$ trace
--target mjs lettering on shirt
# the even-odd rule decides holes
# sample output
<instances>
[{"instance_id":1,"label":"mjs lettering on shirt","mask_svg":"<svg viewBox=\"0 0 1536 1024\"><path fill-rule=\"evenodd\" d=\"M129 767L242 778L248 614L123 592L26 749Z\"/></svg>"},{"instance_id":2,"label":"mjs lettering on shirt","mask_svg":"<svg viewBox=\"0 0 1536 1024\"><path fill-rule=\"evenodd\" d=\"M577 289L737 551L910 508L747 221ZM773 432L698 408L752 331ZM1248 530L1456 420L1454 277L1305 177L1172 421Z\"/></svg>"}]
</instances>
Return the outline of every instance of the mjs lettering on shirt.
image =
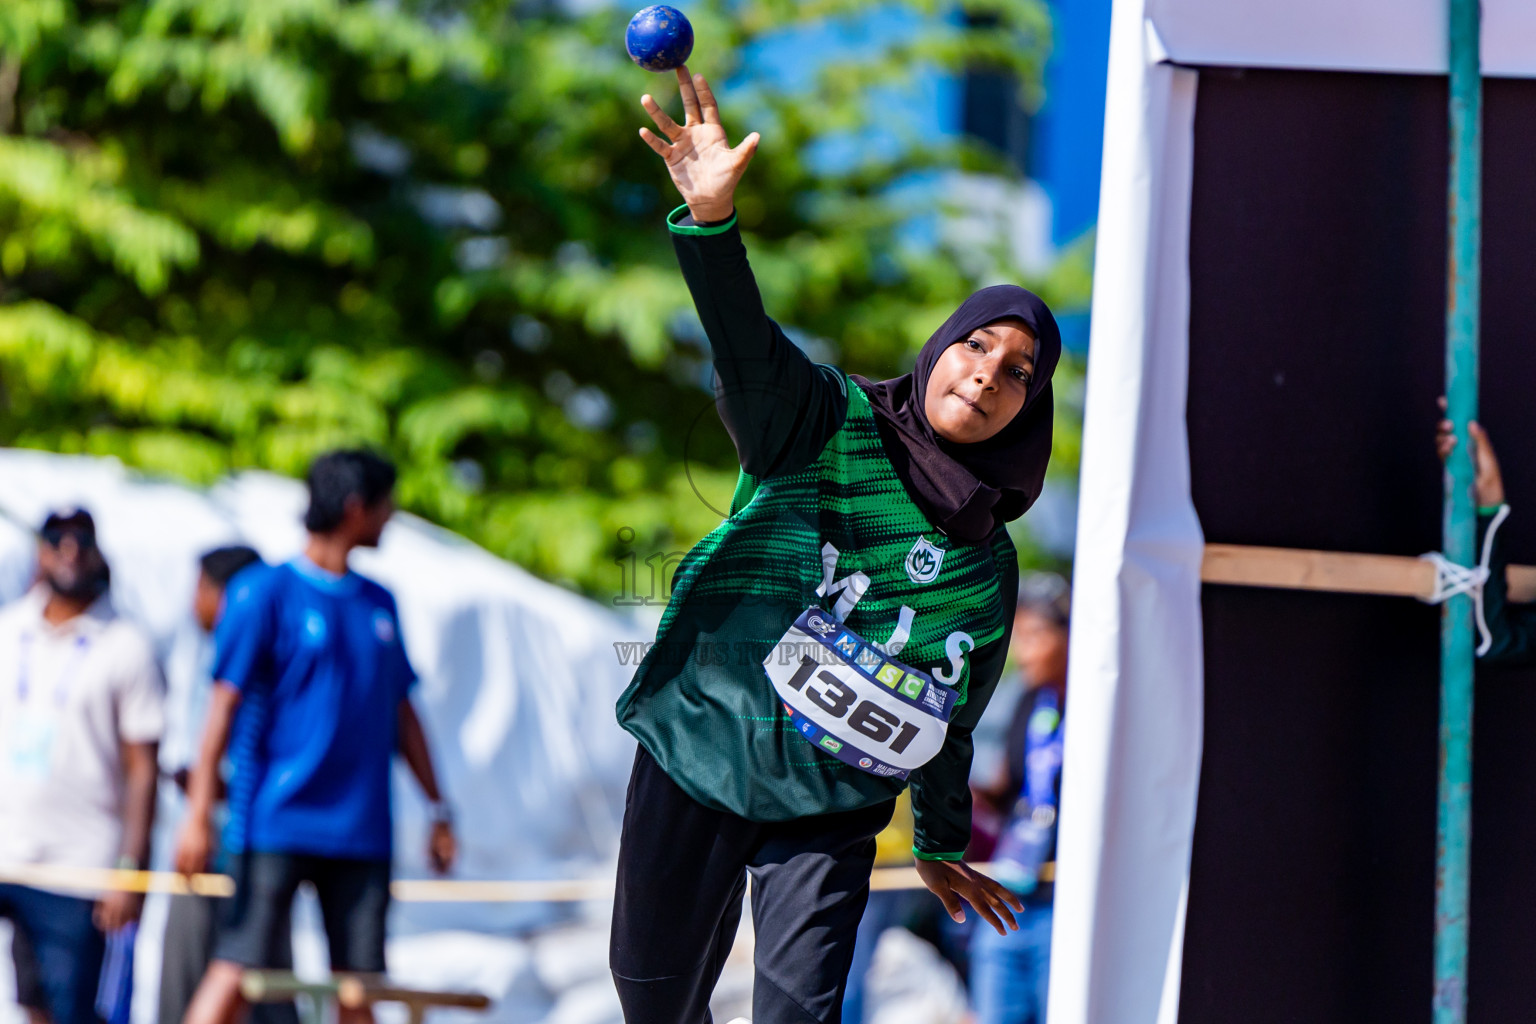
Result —
<instances>
[{"instance_id":1,"label":"mjs lettering on shirt","mask_svg":"<svg viewBox=\"0 0 1536 1024\"><path fill-rule=\"evenodd\" d=\"M846 626L844 621L870 589L871 577L858 570L838 579L836 567L840 552L829 542L822 546L823 578L816 595L832 605L828 611L814 605L804 611L763 661L764 669L797 730L808 742L850 765L872 774L902 777L936 756L946 740L948 722L960 698L955 687L962 675L964 654L975 647L973 638L958 630L945 639L946 664L931 675L895 659L910 639L916 619L916 610L903 603L891 635L884 643L870 642ZM936 576L937 564L927 563Z\"/></svg>"},{"instance_id":2,"label":"mjs lettering on shirt","mask_svg":"<svg viewBox=\"0 0 1536 1024\"><path fill-rule=\"evenodd\" d=\"M828 541L822 547L823 580L814 593L824 601L834 599L829 611L832 617L844 622L868 590L871 583L870 577L862 571L856 571L837 579L837 564L841 552ZM946 665L932 669L932 677L950 686L957 686L962 678L965 654L975 649L975 640L969 633L957 630L950 633L945 640ZM887 641L873 645L890 657L899 655L909 640L916 622L916 611L904 603L900 608L897 621ZM936 577L938 568L935 563L933 570Z\"/></svg>"}]
</instances>

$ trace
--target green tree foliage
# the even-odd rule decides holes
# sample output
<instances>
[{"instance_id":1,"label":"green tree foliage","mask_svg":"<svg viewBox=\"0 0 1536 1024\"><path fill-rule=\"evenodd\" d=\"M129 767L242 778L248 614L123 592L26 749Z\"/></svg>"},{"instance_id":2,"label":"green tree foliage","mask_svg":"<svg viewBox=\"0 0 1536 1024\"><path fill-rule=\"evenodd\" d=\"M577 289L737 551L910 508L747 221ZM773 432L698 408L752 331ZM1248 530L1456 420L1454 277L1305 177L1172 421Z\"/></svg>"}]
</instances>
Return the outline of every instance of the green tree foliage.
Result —
<instances>
[{"instance_id":1,"label":"green tree foliage","mask_svg":"<svg viewBox=\"0 0 1536 1024\"><path fill-rule=\"evenodd\" d=\"M660 220L672 203L663 168L636 136L643 90L677 101L671 83L633 67L620 45L627 11L446 0L437 3L281 0L4 0L0 23L0 443L115 455L132 465L201 482L245 466L299 474L318 451L344 442L377 445L399 460L401 504L545 575L601 594L615 591L619 553L684 549L717 522L734 478L729 443L710 408L705 353ZM732 134L759 129L765 138L738 207L770 309L789 327L850 369L876 376L899 372L932 328L978 283L974 260L901 242L912 211L887 186L927 171L1002 169L993 157L962 145L912 137L869 100L923 68L987 62L1036 82L1048 32L1037 0L992 0L982 28L965 28L930 3L905 4L933 15L933 30L834 64L796 90L771 90L744 74L739 57L768 33L859 16L858 0L701 0L690 8L699 41L696 67L721 82ZM803 157L821 140L873 131L899 139L848 170L832 172ZM1060 304L1084 300L1081 272L1035 283ZM1062 431L1065 463L1075 463L1075 430Z\"/></svg>"}]
</instances>

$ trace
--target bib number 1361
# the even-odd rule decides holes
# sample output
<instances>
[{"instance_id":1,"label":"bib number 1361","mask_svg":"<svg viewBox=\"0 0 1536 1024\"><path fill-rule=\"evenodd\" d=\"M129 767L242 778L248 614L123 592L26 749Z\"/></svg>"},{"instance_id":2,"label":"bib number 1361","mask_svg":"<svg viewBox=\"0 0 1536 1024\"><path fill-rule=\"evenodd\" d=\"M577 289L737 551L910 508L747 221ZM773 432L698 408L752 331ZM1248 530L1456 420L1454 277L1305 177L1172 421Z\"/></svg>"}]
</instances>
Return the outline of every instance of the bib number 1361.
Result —
<instances>
[{"instance_id":1,"label":"bib number 1361","mask_svg":"<svg viewBox=\"0 0 1536 1024\"><path fill-rule=\"evenodd\" d=\"M834 718L845 719L849 729L877 743L886 745L893 753L902 754L919 734L919 727L869 700L860 701L855 690L836 675L808 656L803 656L800 665L786 683L789 688L803 693L807 700Z\"/></svg>"}]
</instances>

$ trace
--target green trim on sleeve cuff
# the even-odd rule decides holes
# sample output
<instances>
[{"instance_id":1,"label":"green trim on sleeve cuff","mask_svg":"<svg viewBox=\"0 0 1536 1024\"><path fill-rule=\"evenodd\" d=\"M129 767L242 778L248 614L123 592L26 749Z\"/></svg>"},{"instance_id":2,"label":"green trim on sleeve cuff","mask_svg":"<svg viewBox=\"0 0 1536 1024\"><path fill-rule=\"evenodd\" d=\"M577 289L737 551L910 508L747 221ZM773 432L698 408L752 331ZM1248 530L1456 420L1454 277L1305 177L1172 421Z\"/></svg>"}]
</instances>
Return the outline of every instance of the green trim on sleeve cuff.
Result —
<instances>
[{"instance_id":1,"label":"green trim on sleeve cuff","mask_svg":"<svg viewBox=\"0 0 1536 1024\"><path fill-rule=\"evenodd\" d=\"M706 236L722 234L736 225L737 215L734 208L730 217L724 222L707 226L691 225L682 225L676 222L688 213L687 205L683 204L671 212L667 218L667 224L671 232L678 234L694 236Z\"/></svg>"},{"instance_id":2,"label":"green trim on sleeve cuff","mask_svg":"<svg viewBox=\"0 0 1536 1024\"><path fill-rule=\"evenodd\" d=\"M1504 505L1489 505L1487 506L1478 506L1477 511L1477 515L1485 517L1491 517L1497 514Z\"/></svg>"},{"instance_id":3,"label":"green trim on sleeve cuff","mask_svg":"<svg viewBox=\"0 0 1536 1024\"><path fill-rule=\"evenodd\" d=\"M924 852L919 850L914 847L912 852L915 858L927 861L960 862L963 858L963 852L947 853Z\"/></svg>"}]
</instances>

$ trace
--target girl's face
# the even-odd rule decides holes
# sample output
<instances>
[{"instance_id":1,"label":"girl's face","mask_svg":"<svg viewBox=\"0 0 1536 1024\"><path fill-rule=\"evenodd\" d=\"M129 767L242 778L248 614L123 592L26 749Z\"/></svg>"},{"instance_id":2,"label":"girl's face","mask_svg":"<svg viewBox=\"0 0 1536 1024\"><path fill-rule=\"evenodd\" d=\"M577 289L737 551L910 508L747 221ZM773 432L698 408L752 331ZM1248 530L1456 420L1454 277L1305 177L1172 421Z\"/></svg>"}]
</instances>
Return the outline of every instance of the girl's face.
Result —
<instances>
[{"instance_id":1,"label":"girl's face","mask_svg":"<svg viewBox=\"0 0 1536 1024\"><path fill-rule=\"evenodd\" d=\"M1003 429L1024 406L1034 370L1035 338L1020 322L1006 319L980 327L944 350L930 372L924 397L926 417L937 435L954 443L974 443L987 440Z\"/></svg>"}]
</instances>

